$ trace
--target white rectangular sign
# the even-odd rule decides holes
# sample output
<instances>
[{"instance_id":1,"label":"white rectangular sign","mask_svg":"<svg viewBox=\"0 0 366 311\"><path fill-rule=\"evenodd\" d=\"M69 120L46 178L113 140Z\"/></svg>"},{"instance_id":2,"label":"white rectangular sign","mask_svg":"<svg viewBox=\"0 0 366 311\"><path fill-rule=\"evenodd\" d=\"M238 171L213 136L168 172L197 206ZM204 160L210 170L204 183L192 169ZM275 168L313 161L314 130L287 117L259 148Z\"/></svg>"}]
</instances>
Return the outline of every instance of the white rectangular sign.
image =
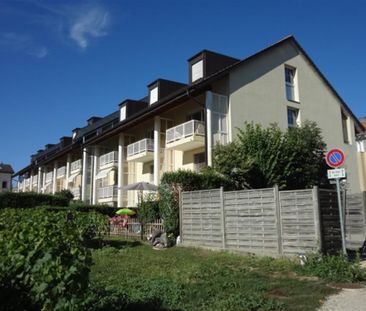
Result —
<instances>
[{"instance_id":1,"label":"white rectangular sign","mask_svg":"<svg viewBox=\"0 0 366 311\"><path fill-rule=\"evenodd\" d=\"M328 175L328 179L330 179L345 178L346 176L346 172L344 168L339 168L341 169L335 169L329 170L327 171Z\"/></svg>"}]
</instances>

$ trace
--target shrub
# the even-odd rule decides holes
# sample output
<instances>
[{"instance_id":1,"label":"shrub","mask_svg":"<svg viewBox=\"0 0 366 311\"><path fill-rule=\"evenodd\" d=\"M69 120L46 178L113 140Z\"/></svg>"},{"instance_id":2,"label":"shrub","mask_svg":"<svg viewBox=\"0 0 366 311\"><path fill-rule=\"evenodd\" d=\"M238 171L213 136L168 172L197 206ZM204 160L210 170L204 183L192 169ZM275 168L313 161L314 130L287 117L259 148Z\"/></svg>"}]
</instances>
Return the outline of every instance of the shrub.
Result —
<instances>
[{"instance_id":1,"label":"shrub","mask_svg":"<svg viewBox=\"0 0 366 311\"><path fill-rule=\"evenodd\" d=\"M349 282L362 281L366 280L366 269L361 267L359 261L353 263L348 261L348 260L343 254L333 255L309 254L306 260L304 265L299 267L298 270L299 273L317 276L323 279L338 282Z\"/></svg>"},{"instance_id":2,"label":"shrub","mask_svg":"<svg viewBox=\"0 0 366 311\"><path fill-rule=\"evenodd\" d=\"M97 205L95 205L87 204L81 201L70 202L70 208L81 212L85 212L94 211L104 215L110 216L111 217L115 215L117 210L119 210L119 208L101 204Z\"/></svg>"},{"instance_id":3,"label":"shrub","mask_svg":"<svg viewBox=\"0 0 366 311\"><path fill-rule=\"evenodd\" d=\"M0 209L7 208L31 208L42 205L63 206L68 206L69 200L65 196L45 194L36 193L32 192L18 193L9 192L0 193Z\"/></svg>"},{"instance_id":4,"label":"shrub","mask_svg":"<svg viewBox=\"0 0 366 311\"><path fill-rule=\"evenodd\" d=\"M5 209L0 212L0 284L2 295L6 290L6 296L2 297L3 308L11 310L17 305L22 305L28 309L61 310L70 310L79 309L83 301L88 284L89 269L91 262L91 253L85 246L85 242L96 235L102 223L102 215L94 213L73 213L72 220L66 212L60 212L50 213L43 209Z\"/></svg>"},{"instance_id":5,"label":"shrub","mask_svg":"<svg viewBox=\"0 0 366 311\"><path fill-rule=\"evenodd\" d=\"M141 200L138 205L138 218L141 223L144 224L152 222L160 218L159 202L156 195L157 194L151 193L142 197Z\"/></svg>"}]
</instances>

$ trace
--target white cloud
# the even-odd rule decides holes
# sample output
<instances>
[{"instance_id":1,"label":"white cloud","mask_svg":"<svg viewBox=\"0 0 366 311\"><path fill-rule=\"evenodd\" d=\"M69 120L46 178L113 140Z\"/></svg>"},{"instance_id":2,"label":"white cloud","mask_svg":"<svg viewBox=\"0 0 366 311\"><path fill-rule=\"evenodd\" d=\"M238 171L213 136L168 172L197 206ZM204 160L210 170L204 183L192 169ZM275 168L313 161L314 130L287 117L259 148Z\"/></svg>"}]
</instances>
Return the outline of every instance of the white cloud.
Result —
<instances>
[{"instance_id":1,"label":"white cloud","mask_svg":"<svg viewBox=\"0 0 366 311\"><path fill-rule=\"evenodd\" d=\"M107 28L109 24L109 13L101 8L93 8L83 12L79 15L72 22L70 28L70 38L75 41L78 46L83 49L87 48L89 44L90 38L95 38L102 37L107 35Z\"/></svg>"},{"instance_id":2,"label":"white cloud","mask_svg":"<svg viewBox=\"0 0 366 311\"><path fill-rule=\"evenodd\" d=\"M32 36L10 32L6 33L0 33L0 45L12 51L17 52L22 52L29 55L39 58L45 58L48 54L48 50L45 46L38 44Z\"/></svg>"}]
</instances>

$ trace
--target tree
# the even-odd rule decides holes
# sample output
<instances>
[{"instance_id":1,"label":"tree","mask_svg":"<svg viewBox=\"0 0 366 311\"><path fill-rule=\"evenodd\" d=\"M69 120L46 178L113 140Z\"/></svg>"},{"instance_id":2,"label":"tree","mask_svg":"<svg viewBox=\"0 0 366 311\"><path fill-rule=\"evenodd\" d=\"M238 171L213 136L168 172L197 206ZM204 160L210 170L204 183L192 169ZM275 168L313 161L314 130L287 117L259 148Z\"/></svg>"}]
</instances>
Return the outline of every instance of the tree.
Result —
<instances>
[{"instance_id":1,"label":"tree","mask_svg":"<svg viewBox=\"0 0 366 311\"><path fill-rule=\"evenodd\" d=\"M314 122L306 121L302 127L292 128L283 133L276 125L266 128L250 123L246 123L242 129L240 129L236 140L228 145L216 145L214 149L214 155L213 162L215 170L231 179L237 189L271 187L277 184L280 189L292 189L306 188L323 183L325 166L324 155L326 146L322 138L320 130Z\"/></svg>"}]
</instances>

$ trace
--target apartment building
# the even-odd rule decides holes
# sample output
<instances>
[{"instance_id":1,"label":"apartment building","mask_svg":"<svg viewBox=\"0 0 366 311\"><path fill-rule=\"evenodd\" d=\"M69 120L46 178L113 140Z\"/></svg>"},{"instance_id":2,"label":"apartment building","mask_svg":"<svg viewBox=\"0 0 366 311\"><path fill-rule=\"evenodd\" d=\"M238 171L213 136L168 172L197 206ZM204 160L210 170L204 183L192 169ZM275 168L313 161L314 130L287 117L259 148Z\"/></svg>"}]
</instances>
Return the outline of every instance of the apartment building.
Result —
<instances>
[{"instance_id":1,"label":"apartment building","mask_svg":"<svg viewBox=\"0 0 366 311\"><path fill-rule=\"evenodd\" d=\"M70 189L77 199L92 203L103 203L119 206L134 206L136 202L136 193L124 190L124 186L139 181L147 181L158 185L163 173L180 169L198 170L205 165L212 165L212 147L217 143L225 144L235 139L238 127L242 127L245 121L257 123L267 126L276 122L282 130L300 125L306 120L315 121L322 130L323 137L329 149L337 147L343 149L346 155L347 183L350 192L359 192L364 178L360 172L361 161L357 149L356 136L365 129L292 35L242 60L210 51L204 50L188 59L188 79L187 84L159 78L147 85L147 95L141 99L126 99L119 104L119 110L105 117L90 117L85 127L73 129L71 137L63 137L58 144L48 145L31 157L31 164L15 174L23 181L29 180L28 187L17 186L19 191L34 191L50 193L63 189Z\"/></svg>"},{"instance_id":2,"label":"apartment building","mask_svg":"<svg viewBox=\"0 0 366 311\"><path fill-rule=\"evenodd\" d=\"M358 135L357 138L357 142L358 158L360 170L361 184L360 182L361 187L361 191L366 191L366 130L365 132Z\"/></svg>"}]
</instances>

